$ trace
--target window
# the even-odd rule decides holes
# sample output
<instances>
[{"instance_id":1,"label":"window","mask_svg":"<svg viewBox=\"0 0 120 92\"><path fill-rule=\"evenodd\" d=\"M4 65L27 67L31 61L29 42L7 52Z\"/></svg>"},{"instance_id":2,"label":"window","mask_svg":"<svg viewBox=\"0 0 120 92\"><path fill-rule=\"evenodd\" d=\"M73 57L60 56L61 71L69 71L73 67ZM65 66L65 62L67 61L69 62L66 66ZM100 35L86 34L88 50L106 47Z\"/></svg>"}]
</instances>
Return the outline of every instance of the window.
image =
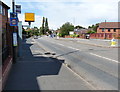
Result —
<instances>
[{"instance_id":1,"label":"window","mask_svg":"<svg viewBox=\"0 0 120 92\"><path fill-rule=\"evenodd\" d=\"M114 32L116 32L116 29L114 29Z\"/></svg>"},{"instance_id":2,"label":"window","mask_svg":"<svg viewBox=\"0 0 120 92\"><path fill-rule=\"evenodd\" d=\"M102 32L104 32L104 28L103 27Z\"/></svg>"},{"instance_id":3,"label":"window","mask_svg":"<svg viewBox=\"0 0 120 92\"><path fill-rule=\"evenodd\" d=\"M110 29L108 29L108 32L110 32Z\"/></svg>"},{"instance_id":4,"label":"window","mask_svg":"<svg viewBox=\"0 0 120 92\"><path fill-rule=\"evenodd\" d=\"M3 10L2 14L5 15L5 8L3 8Z\"/></svg>"},{"instance_id":5,"label":"window","mask_svg":"<svg viewBox=\"0 0 120 92\"><path fill-rule=\"evenodd\" d=\"M2 6L0 4L0 14L2 14Z\"/></svg>"}]
</instances>

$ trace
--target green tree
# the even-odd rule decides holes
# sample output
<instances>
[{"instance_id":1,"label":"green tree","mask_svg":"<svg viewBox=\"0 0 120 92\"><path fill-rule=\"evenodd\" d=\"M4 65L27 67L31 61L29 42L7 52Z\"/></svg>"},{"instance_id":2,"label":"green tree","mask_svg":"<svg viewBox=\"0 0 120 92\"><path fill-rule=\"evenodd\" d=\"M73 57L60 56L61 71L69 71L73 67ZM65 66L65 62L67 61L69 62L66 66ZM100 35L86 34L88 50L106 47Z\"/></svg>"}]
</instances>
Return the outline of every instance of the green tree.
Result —
<instances>
[{"instance_id":1,"label":"green tree","mask_svg":"<svg viewBox=\"0 0 120 92\"><path fill-rule=\"evenodd\" d=\"M38 36L39 34L39 29L36 27L34 27L33 30L32 30L34 35Z\"/></svg>"},{"instance_id":2,"label":"green tree","mask_svg":"<svg viewBox=\"0 0 120 92\"><path fill-rule=\"evenodd\" d=\"M71 23L67 22L66 23L61 26L63 27L60 27L60 34L63 38L65 35L69 35L69 32L74 30L74 27Z\"/></svg>"},{"instance_id":3,"label":"green tree","mask_svg":"<svg viewBox=\"0 0 120 92\"><path fill-rule=\"evenodd\" d=\"M48 22L47 17L45 21L45 26L44 31L45 29L45 33L50 31L49 30Z\"/></svg>"},{"instance_id":4,"label":"green tree","mask_svg":"<svg viewBox=\"0 0 120 92\"><path fill-rule=\"evenodd\" d=\"M97 24L90 26L88 26L88 30L90 31L87 32L95 32L96 34L97 30L97 29L99 25L97 22Z\"/></svg>"},{"instance_id":5,"label":"green tree","mask_svg":"<svg viewBox=\"0 0 120 92\"><path fill-rule=\"evenodd\" d=\"M84 27L77 25L79 26L75 26L75 29L86 29Z\"/></svg>"},{"instance_id":6,"label":"green tree","mask_svg":"<svg viewBox=\"0 0 120 92\"><path fill-rule=\"evenodd\" d=\"M40 33L43 34L45 34L45 17L43 17L42 26L40 29Z\"/></svg>"}]
</instances>

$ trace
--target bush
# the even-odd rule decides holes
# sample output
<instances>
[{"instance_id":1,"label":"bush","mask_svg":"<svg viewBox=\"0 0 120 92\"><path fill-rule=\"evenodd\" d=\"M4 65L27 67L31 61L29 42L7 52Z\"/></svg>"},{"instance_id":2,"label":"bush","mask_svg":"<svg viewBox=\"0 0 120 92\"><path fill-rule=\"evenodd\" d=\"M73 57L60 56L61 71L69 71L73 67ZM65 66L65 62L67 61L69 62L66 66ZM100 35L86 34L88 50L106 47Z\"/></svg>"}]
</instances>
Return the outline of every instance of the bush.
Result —
<instances>
[{"instance_id":1,"label":"bush","mask_svg":"<svg viewBox=\"0 0 120 92\"><path fill-rule=\"evenodd\" d=\"M76 33L75 37L79 37L78 33L77 35Z\"/></svg>"},{"instance_id":2,"label":"bush","mask_svg":"<svg viewBox=\"0 0 120 92\"><path fill-rule=\"evenodd\" d=\"M79 37L79 35L77 34L73 34L69 36L73 38L75 37Z\"/></svg>"},{"instance_id":3,"label":"bush","mask_svg":"<svg viewBox=\"0 0 120 92\"><path fill-rule=\"evenodd\" d=\"M59 37L63 37L63 36L60 32L58 35Z\"/></svg>"}]
</instances>

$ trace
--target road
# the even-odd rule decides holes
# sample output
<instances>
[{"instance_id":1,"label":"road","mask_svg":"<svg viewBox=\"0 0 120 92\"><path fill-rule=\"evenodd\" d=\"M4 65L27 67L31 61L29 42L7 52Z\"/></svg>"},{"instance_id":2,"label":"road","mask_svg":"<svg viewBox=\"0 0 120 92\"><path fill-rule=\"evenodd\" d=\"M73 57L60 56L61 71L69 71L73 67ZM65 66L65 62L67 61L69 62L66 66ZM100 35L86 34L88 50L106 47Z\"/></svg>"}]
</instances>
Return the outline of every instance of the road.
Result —
<instances>
[{"instance_id":1,"label":"road","mask_svg":"<svg viewBox=\"0 0 120 92\"><path fill-rule=\"evenodd\" d=\"M118 90L118 49L116 48L105 48L93 46L81 44L77 42L73 41L60 40L47 37L42 37L38 39L33 39L34 42L38 44L39 47L41 47L48 52L53 53L55 53L56 54L52 56L55 58L63 59L65 60L65 64L69 67L68 68L72 69L73 72L79 75L80 79L81 77L85 82L98 90Z\"/></svg>"},{"instance_id":2,"label":"road","mask_svg":"<svg viewBox=\"0 0 120 92\"><path fill-rule=\"evenodd\" d=\"M60 59L52 57L53 55L54 57L54 53L49 54L48 51L47 51L30 38L31 39L28 39L22 43L22 57L16 62L18 63L13 64L13 66L11 70L10 74L8 77L8 79L4 88L4 90L8 91L11 90L32 90L36 92L36 90L38 90L37 92L44 90L93 90L95 89L92 85L87 82L77 74L69 68L64 64L65 60L64 59ZM45 41L43 40L38 40L41 41Z\"/></svg>"}]
</instances>

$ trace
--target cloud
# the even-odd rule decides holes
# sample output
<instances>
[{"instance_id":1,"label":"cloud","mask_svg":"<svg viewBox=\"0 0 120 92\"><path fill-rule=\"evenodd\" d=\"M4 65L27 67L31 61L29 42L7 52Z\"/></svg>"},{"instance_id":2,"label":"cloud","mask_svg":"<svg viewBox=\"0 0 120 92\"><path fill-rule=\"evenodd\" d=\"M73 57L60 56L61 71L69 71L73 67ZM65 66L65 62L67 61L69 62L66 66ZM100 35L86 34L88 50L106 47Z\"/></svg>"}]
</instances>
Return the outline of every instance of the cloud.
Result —
<instances>
[{"instance_id":1,"label":"cloud","mask_svg":"<svg viewBox=\"0 0 120 92\"><path fill-rule=\"evenodd\" d=\"M110 21L115 21L115 23L118 19L118 1L120 0L15 0L17 4L22 4L22 13L23 14L19 15L19 19L23 21L24 25L24 13L27 12L34 12L36 15L36 20L33 24L32 22L32 26L35 26L40 27L42 24L42 18L43 16L48 18L49 26L52 29L56 29L63 25L62 24L66 22L70 22L74 24L75 25L80 25L86 27L90 25L105 21L105 20ZM12 1L8 0L5 0L6 3L11 6L10 3Z\"/></svg>"}]
</instances>

